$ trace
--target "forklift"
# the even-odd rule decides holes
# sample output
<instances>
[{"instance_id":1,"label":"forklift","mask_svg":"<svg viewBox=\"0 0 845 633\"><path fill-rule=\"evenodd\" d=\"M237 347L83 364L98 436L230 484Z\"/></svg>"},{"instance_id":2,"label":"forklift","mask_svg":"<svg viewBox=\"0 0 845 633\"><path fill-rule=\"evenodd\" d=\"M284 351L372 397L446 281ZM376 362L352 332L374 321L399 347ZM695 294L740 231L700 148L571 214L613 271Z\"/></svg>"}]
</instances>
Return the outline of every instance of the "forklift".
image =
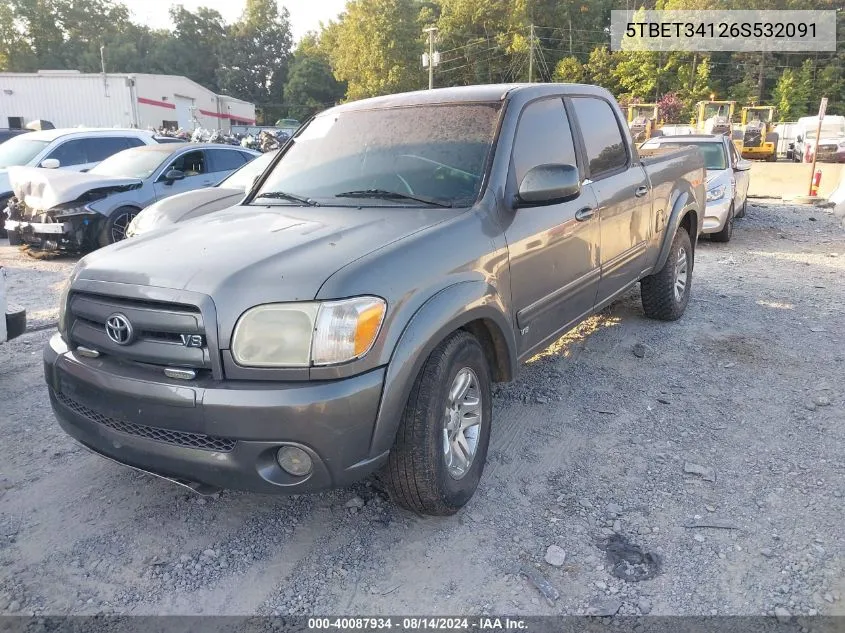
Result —
<instances>
[{"instance_id":1,"label":"forklift","mask_svg":"<svg viewBox=\"0 0 845 633\"><path fill-rule=\"evenodd\" d=\"M772 162L777 161L777 147L780 136L774 130L775 106L750 106L742 108L740 132L734 140L737 149L743 158L750 159L760 159Z\"/></svg>"},{"instance_id":2,"label":"forklift","mask_svg":"<svg viewBox=\"0 0 845 633\"><path fill-rule=\"evenodd\" d=\"M658 104L654 103L640 103L628 105L628 121L629 127L634 143L639 144L655 136L659 136L662 124L659 120L659 115Z\"/></svg>"},{"instance_id":3,"label":"forklift","mask_svg":"<svg viewBox=\"0 0 845 633\"><path fill-rule=\"evenodd\" d=\"M733 131L732 125L736 103L735 101L718 101L710 100L696 103L697 117L695 124L696 130L700 133L706 134L725 135L731 136Z\"/></svg>"}]
</instances>

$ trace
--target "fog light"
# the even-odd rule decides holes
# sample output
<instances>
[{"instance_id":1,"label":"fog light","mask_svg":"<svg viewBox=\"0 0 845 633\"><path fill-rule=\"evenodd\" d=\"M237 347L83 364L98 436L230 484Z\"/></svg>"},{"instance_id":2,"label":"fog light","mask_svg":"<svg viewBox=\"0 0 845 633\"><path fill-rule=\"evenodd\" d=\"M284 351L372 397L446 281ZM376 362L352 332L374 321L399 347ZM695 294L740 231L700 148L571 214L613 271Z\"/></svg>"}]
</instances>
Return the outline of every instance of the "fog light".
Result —
<instances>
[{"instance_id":1,"label":"fog light","mask_svg":"<svg viewBox=\"0 0 845 633\"><path fill-rule=\"evenodd\" d=\"M277 460L282 469L288 473L295 476L304 476L310 473L312 469L312 460L306 452L299 448L291 446L286 446L279 449L277 456Z\"/></svg>"}]
</instances>

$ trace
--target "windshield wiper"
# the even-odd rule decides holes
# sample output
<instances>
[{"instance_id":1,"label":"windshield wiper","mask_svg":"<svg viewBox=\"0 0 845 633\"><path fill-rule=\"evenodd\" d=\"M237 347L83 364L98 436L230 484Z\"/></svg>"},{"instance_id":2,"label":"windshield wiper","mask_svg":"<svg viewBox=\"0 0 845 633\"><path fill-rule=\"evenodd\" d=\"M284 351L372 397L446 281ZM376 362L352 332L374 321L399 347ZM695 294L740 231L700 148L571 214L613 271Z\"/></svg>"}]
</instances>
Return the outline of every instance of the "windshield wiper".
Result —
<instances>
[{"instance_id":1,"label":"windshield wiper","mask_svg":"<svg viewBox=\"0 0 845 633\"><path fill-rule=\"evenodd\" d=\"M267 199L280 199L292 202L297 202L309 206L320 206L319 203L309 198L281 191L272 191L274 192L269 192L256 196L255 200L264 198Z\"/></svg>"},{"instance_id":2,"label":"windshield wiper","mask_svg":"<svg viewBox=\"0 0 845 633\"><path fill-rule=\"evenodd\" d=\"M379 189L368 189L339 193L334 197L351 198L367 198L391 200L411 200L435 206L444 207L449 208L453 206L451 202L444 202L433 198Z\"/></svg>"}]
</instances>

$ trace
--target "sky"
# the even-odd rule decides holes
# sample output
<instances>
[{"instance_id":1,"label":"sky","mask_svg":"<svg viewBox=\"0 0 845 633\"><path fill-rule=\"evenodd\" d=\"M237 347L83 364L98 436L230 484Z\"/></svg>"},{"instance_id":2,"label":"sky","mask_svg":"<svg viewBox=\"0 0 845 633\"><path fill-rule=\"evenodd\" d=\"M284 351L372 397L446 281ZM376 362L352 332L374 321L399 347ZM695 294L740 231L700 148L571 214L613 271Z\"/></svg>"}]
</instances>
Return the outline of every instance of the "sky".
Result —
<instances>
[{"instance_id":1,"label":"sky","mask_svg":"<svg viewBox=\"0 0 845 633\"><path fill-rule=\"evenodd\" d=\"M133 15L134 21L156 28L169 28L171 25L168 12L171 4L182 4L187 9L192 11L202 6L217 10L228 24L239 18L245 6L245 0L119 0L129 8ZM336 17L343 9L347 0L278 0L278 6L286 6L289 10L294 39L296 41L309 31L317 29L320 22L327 22Z\"/></svg>"}]
</instances>

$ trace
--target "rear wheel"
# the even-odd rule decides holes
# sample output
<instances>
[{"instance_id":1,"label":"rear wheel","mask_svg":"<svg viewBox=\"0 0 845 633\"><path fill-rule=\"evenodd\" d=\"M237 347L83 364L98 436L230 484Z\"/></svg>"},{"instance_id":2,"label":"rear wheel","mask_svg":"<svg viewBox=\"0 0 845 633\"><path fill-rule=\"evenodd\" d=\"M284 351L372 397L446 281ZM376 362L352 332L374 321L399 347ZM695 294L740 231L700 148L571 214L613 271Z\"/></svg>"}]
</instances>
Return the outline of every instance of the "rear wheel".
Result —
<instances>
[{"instance_id":1,"label":"rear wheel","mask_svg":"<svg viewBox=\"0 0 845 633\"><path fill-rule=\"evenodd\" d=\"M468 502L477 488L485 463L491 428L492 409L490 372L482 347L474 336L464 330L453 334L437 346L425 362L413 386L383 475L392 499L401 506L424 515L452 515Z\"/></svg>"},{"instance_id":2,"label":"rear wheel","mask_svg":"<svg viewBox=\"0 0 845 633\"><path fill-rule=\"evenodd\" d=\"M669 321L679 319L683 314L689 301L694 261L694 253L689 235L684 227L680 227L674 237L667 260L661 269L641 281L641 297L645 315L650 318Z\"/></svg>"},{"instance_id":3,"label":"rear wheel","mask_svg":"<svg viewBox=\"0 0 845 633\"><path fill-rule=\"evenodd\" d=\"M125 239L126 235L126 230L134 217L139 213L139 209L132 207L121 207L114 211L106 220L103 224L99 237L99 242L100 246L106 246Z\"/></svg>"},{"instance_id":4,"label":"rear wheel","mask_svg":"<svg viewBox=\"0 0 845 633\"><path fill-rule=\"evenodd\" d=\"M727 243L731 240L735 215L734 212L734 207L732 204L729 210L723 227L719 232L713 233L710 236L711 240L715 242Z\"/></svg>"}]
</instances>

